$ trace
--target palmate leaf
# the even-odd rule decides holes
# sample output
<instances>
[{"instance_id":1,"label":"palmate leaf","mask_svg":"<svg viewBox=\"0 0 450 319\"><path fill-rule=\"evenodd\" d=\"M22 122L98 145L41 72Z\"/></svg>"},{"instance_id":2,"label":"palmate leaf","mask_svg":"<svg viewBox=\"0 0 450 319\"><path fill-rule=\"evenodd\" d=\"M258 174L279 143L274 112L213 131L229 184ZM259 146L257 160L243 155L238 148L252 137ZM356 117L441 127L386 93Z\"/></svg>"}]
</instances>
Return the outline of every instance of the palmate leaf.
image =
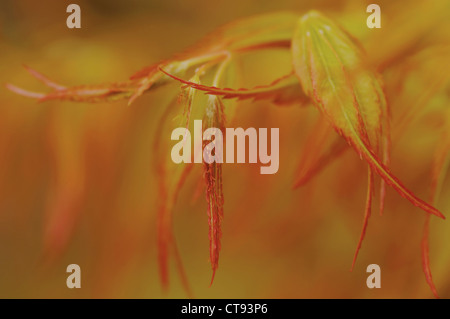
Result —
<instances>
[{"instance_id":1,"label":"palmate leaf","mask_svg":"<svg viewBox=\"0 0 450 319\"><path fill-rule=\"evenodd\" d=\"M292 43L293 62L295 70L305 92L329 121L338 133L342 135L361 157L365 159L373 170L377 172L383 179L401 195L420 208L439 217L444 218L443 214L426 202L418 198L401 183L388 169L380 159L380 151L386 150L387 138L387 115L386 104L381 86L377 77L373 72L364 68L362 54L358 46L333 22L316 11L312 11L300 19Z\"/></svg>"},{"instance_id":2,"label":"palmate leaf","mask_svg":"<svg viewBox=\"0 0 450 319\"><path fill-rule=\"evenodd\" d=\"M418 198L401 183L387 168L389 161L389 127L387 105L382 88L377 75L368 69L364 62L360 47L336 24L319 13L312 11L300 19L294 36L292 46L293 62L295 70L305 92L333 126L369 165L370 169L378 173L382 177L381 192L382 210L385 193L384 182L391 186L402 196L428 213L445 219L441 212L426 202ZM372 199L373 177L369 171L369 186L363 225L352 265L352 270L367 229Z\"/></svg>"},{"instance_id":3,"label":"palmate leaf","mask_svg":"<svg viewBox=\"0 0 450 319\"><path fill-rule=\"evenodd\" d=\"M9 89L19 94L34 98L40 101L53 100L68 100L80 102L95 102L128 99L130 103L143 94L175 79L183 84L181 101L184 106L185 119L181 125L189 127L192 118L203 118L204 129L215 127L224 128L226 120L234 108L228 104L234 100L253 99L264 99L280 104L295 102L306 103L312 101L322 113L324 118L343 138L333 136L331 130L320 126L310 134L300 165L297 186L304 184L347 148L346 140L369 165L367 198L362 230L353 261L353 267L367 228L373 196L374 172L382 177L380 196L382 211L386 183L414 204L428 213L443 217L439 211L407 190L389 170L389 119L387 105L381 83L376 73L367 68L373 61L366 63L359 44L348 34L330 20L315 12L311 12L299 20L296 14L286 13L270 14L243 20L226 25L183 53L145 68L131 76L129 81L87 86L66 87L55 83L34 70L26 68L31 74L51 89L49 93L34 93L8 84ZM159 155L157 170L160 194L158 214L158 260L163 288L168 286L168 265L170 252L174 254L185 289L190 291L172 231L173 208L178 194L193 165L173 165L168 156L168 147L157 140L154 153ZM294 72L267 85L252 88L230 89L242 87L234 79L237 73L232 70L235 55L268 48L292 49ZM209 226L210 256L213 282L218 265L221 242L221 225L223 214L222 163L204 163L203 168ZM174 103L165 107L160 124L161 128L167 124L170 111L181 113L181 108ZM427 254L424 258L424 270L431 287L432 283ZM213 83L204 80L210 70L215 70L216 74ZM203 99L202 103L195 101L200 95ZM209 95L197 94L196 91L203 91ZM318 147L325 143L324 151ZM227 80L226 72L232 74ZM390 65L383 60L380 64Z\"/></svg>"}]
</instances>

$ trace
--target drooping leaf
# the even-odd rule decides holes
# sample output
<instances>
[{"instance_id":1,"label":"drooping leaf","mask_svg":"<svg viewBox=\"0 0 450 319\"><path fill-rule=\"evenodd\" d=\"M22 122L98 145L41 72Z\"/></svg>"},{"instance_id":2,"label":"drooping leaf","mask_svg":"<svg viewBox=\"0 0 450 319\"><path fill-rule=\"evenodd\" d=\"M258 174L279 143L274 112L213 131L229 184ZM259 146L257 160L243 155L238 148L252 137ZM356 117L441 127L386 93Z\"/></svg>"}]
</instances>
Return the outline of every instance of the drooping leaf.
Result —
<instances>
[{"instance_id":1,"label":"drooping leaf","mask_svg":"<svg viewBox=\"0 0 450 319\"><path fill-rule=\"evenodd\" d=\"M414 204L427 212L443 218L443 214L431 205L420 199L407 189L401 183L389 170L377 154L378 149L385 149L382 145L385 141L384 135L386 131L384 106L385 102L384 95L376 75L363 64L360 49L336 24L316 11L312 11L300 19L292 43L293 62L295 70L305 92L334 127L352 146L384 180L400 194Z\"/></svg>"},{"instance_id":2,"label":"drooping leaf","mask_svg":"<svg viewBox=\"0 0 450 319\"><path fill-rule=\"evenodd\" d=\"M155 169L158 182L158 186L159 194L158 198L157 229L158 263L160 275L161 283L164 290L168 289L169 281L169 261L170 251L174 254L176 264L178 272L185 290L189 296L193 296L190 287L182 262L182 261L172 229L173 212L177 197L180 191L193 167L193 163L187 163L176 165L170 160L170 152L168 148L165 144L160 143L159 135L156 136L154 146L154 152L157 156L157 161ZM173 101L164 109L162 117L157 128L157 132L164 132L171 129L170 123L167 119L180 107L179 103ZM189 126L189 114L191 113L194 103L194 94L187 94L187 100L182 101L186 106L187 112L185 122Z\"/></svg>"},{"instance_id":3,"label":"drooping leaf","mask_svg":"<svg viewBox=\"0 0 450 319\"><path fill-rule=\"evenodd\" d=\"M207 212L209 229L210 251L210 259L212 270L211 284L212 284L218 267L220 248L221 250L221 238L222 234L221 229L221 225L223 217L223 207L224 201L222 183L222 164L216 161L209 163L205 161L204 164L204 176L206 188ZM223 133L225 126L225 120L223 114L223 104L219 97L211 96L206 110L203 125L203 129L204 131L210 128L215 129L220 129ZM214 155L218 155L217 150L218 144L216 144L217 140L216 138L213 142L216 146ZM211 142L204 140L204 147Z\"/></svg>"},{"instance_id":4,"label":"drooping leaf","mask_svg":"<svg viewBox=\"0 0 450 319\"><path fill-rule=\"evenodd\" d=\"M169 59L152 65L138 72L128 82L87 86L66 87L58 84L32 69L27 68L31 74L52 89L49 93L30 92L11 85L7 85L13 92L43 101L54 99L84 102L96 102L129 99L129 104L143 94L169 82L174 78L184 83L182 101L185 106L186 120L181 124L189 127L192 115L193 97L198 89L212 95L204 117L205 127L224 126L224 113L228 115L233 108L225 104L240 99L267 99L279 104L295 101L313 100L329 123L339 132L370 165L369 184L363 227L355 254L354 263L366 231L372 197L373 170L383 177L380 195L382 212L385 181L416 205L429 212L439 214L433 208L410 193L389 171L389 116L380 78L367 67L376 61L381 70L390 65L410 50L419 48L418 42L430 31L421 26L431 26L431 18L425 15L426 24L421 23L412 30L419 31L420 37L413 32L404 32L406 36L398 41L395 32L388 40L385 51L375 55L366 63L360 47L351 36L327 19L314 12L303 19L292 44L297 78L293 76L281 78L268 85L247 89L229 89L243 87L233 81L215 81L212 86L200 85L198 73L191 77L198 67L223 68L221 63L237 54L267 48L290 48L298 16L290 13L280 13L242 20L225 26L188 50ZM160 208L158 212L158 242L160 270L163 287L167 286L169 254L173 252L184 285L188 286L186 277L172 230L173 209L177 196L193 165L174 166L166 156L169 152L159 143L158 169ZM222 166L219 162L204 165L209 224L210 256L214 279L220 253L221 219L223 215ZM302 158L297 184L302 185L347 148L344 139L333 141L326 138L332 134L320 131L311 133L307 148L311 151ZM427 241L423 249L424 270L429 284L434 289L429 268L427 222L424 237ZM434 82L419 92L425 97L434 95ZM299 81L303 79L302 84L309 98L299 88ZM418 99L414 105L420 107L424 99ZM406 23L398 23L401 27L410 29ZM169 117L163 118L160 124L165 125ZM205 104L200 106L203 116ZM324 151L318 147L326 143ZM377 47L382 38L374 42ZM432 9L435 13L441 9ZM191 78L188 82L182 78ZM219 76L222 80L227 76ZM162 68L167 74L161 73Z\"/></svg>"}]
</instances>

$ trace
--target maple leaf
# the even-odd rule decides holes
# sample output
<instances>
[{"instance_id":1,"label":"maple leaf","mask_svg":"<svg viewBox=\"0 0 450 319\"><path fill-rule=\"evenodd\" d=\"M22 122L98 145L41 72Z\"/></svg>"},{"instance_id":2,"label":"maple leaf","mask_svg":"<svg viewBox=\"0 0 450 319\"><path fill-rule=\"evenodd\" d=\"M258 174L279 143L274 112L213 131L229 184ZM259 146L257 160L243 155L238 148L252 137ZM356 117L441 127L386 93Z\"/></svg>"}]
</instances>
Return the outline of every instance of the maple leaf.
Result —
<instances>
[{"instance_id":1,"label":"maple leaf","mask_svg":"<svg viewBox=\"0 0 450 319\"><path fill-rule=\"evenodd\" d=\"M379 79L375 72L365 67L363 55L359 46L337 25L332 21L316 11L311 11L300 19L293 38L292 51L294 68L304 90L338 133L343 136L362 158L366 160L372 170L378 173L386 183L392 187L402 196L428 213L445 218L441 212L426 202L417 197L403 185L390 171L380 158L388 159L389 131L387 105ZM366 208L362 233L356 252L355 258L363 240L370 214ZM366 206L370 206L372 195L372 180L369 173L369 188Z\"/></svg>"},{"instance_id":2,"label":"maple leaf","mask_svg":"<svg viewBox=\"0 0 450 319\"><path fill-rule=\"evenodd\" d=\"M225 127L225 119L233 118L236 101L248 99L270 101L277 105L294 104L305 106L313 104L320 110L322 116L310 133L303 148L294 187L302 186L347 149L349 144L368 164L368 185L363 225L352 264L353 268L367 230L373 198L375 172L381 177L380 198L380 212L383 211L386 184L427 213L422 249L424 270L427 281L436 295L429 268L428 245L429 214L444 218L441 212L416 196L402 184L400 180L390 172L390 116L381 78L372 68L384 69L393 63L409 48L415 45L416 37L411 36L398 43L393 58L386 51L378 58L366 57L358 40L334 22L316 11L311 11L299 19L297 15L285 12L246 19L231 23L217 30L192 47L166 60L150 65L132 75L128 81L96 85L67 87L56 83L31 68L26 67L27 71L51 89L48 93L31 92L10 84L6 86L13 92L42 101L53 100L67 100L79 102L95 102L128 99L129 105L143 94L176 80L181 83L181 93L177 103L173 101L164 107L158 130L168 129L167 124L173 113L181 114L179 104L184 105L184 117L182 125L189 129L192 118L203 118L204 129ZM179 193L192 169L192 164L174 166L169 157L167 147L156 138L154 148L158 158L156 169L159 186L159 204L157 218L158 263L163 288L167 289L169 280L168 266L170 253L173 253L185 290L192 296L172 229L173 209ZM264 49L290 50L292 57L292 71L284 76L268 80L268 84L247 88L237 85L236 56ZM224 213L224 199L222 183L222 164L217 162L203 164L203 180L206 196L209 231L209 247L212 272L211 285L218 267L222 233L221 226ZM434 85L423 91L423 98L416 103L414 109L419 108L426 99L427 95L432 96L440 87L440 76ZM438 160L433 175L433 182L442 177L446 160ZM439 151L438 159L447 159L448 149L444 147ZM408 114L396 129L410 124L411 118ZM204 142L203 147L207 148L210 143ZM199 96L198 91L206 93Z\"/></svg>"}]
</instances>

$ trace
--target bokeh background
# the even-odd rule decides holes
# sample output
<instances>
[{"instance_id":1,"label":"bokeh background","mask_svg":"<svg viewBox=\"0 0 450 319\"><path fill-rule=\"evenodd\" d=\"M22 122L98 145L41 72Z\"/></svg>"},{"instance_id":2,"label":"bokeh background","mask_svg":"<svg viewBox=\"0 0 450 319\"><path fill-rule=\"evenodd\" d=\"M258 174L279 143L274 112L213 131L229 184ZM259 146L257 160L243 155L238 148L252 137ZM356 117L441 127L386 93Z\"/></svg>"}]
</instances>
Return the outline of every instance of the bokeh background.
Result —
<instances>
[{"instance_id":1,"label":"bokeh background","mask_svg":"<svg viewBox=\"0 0 450 319\"><path fill-rule=\"evenodd\" d=\"M177 93L172 87L145 94L129 107L125 102L89 104L53 101L40 104L0 87L0 298L185 298L186 294L172 264L170 288L165 294L161 288L157 270L156 220L157 184L152 147L154 139L170 144L170 135L162 136L157 128L165 103ZM202 168L195 167L182 190L174 212L174 231L194 296L202 298L432 298L421 267L420 243L425 215L392 190L388 190L385 214L378 217L376 206L354 272L349 272L363 217L366 188L366 164L352 151L346 152L303 188L292 190L296 169L306 137L319 115L314 108L278 107L266 102L243 102L237 109L233 127L280 127L280 169L276 175L259 175L259 165L224 165L225 214L220 264L213 286L209 287L211 273L209 261L208 228L204 196L193 200ZM433 155L440 145L442 133L450 125L444 121L450 93L448 82L430 93L431 81L448 70L448 59L435 60L423 49L449 43L448 1L376 1L382 8L382 29L370 31L365 25L367 1L337 0L298 1L236 0L146 1L76 0L82 11L82 29L66 28L68 1L0 0L0 83L10 82L35 91L45 91L45 87L27 74L21 64L26 64L65 85L91 84L125 80L137 70L181 51L224 23L255 14L291 10L301 15L310 9L318 9L336 19L360 40L374 65L387 65L383 70L393 121L392 171L421 198L429 199ZM431 218L430 257L434 280L441 297L450 297L450 222ZM290 70L289 52L284 52L280 64L274 64L272 55L263 53L245 61L242 73L248 86L267 83ZM72 262L81 266L82 288L70 290L66 286L66 266ZM382 289L366 288L366 266L373 263L381 265ZM447 177L436 205L443 213L450 213L450 185ZM410 109L414 111L411 121L398 125Z\"/></svg>"}]
</instances>

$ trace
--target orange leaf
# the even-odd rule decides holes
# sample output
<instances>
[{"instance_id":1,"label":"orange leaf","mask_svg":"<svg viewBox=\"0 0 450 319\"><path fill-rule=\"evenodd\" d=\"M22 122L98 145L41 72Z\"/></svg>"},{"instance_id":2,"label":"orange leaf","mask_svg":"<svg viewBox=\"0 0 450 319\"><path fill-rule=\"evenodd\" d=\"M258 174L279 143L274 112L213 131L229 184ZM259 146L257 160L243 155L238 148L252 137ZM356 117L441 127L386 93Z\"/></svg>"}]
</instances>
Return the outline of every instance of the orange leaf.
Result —
<instances>
[{"instance_id":1,"label":"orange leaf","mask_svg":"<svg viewBox=\"0 0 450 319\"><path fill-rule=\"evenodd\" d=\"M211 280L211 284L212 284L218 267L219 255L221 247L221 226L223 215L223 208L224 200L222 186L222 164L215 161L208 164L205 160L204 165L204 176L206 187L206 191L207 209L209 229L210 251L210 260L213 273ZM205 130L209 128L219 128L223 133L225 125L223 114L223 105L221 101L218 97L210 97L203 124ZM204 147L211 142L208 141L203 141Z\"/></svg>"}]
</instances>

